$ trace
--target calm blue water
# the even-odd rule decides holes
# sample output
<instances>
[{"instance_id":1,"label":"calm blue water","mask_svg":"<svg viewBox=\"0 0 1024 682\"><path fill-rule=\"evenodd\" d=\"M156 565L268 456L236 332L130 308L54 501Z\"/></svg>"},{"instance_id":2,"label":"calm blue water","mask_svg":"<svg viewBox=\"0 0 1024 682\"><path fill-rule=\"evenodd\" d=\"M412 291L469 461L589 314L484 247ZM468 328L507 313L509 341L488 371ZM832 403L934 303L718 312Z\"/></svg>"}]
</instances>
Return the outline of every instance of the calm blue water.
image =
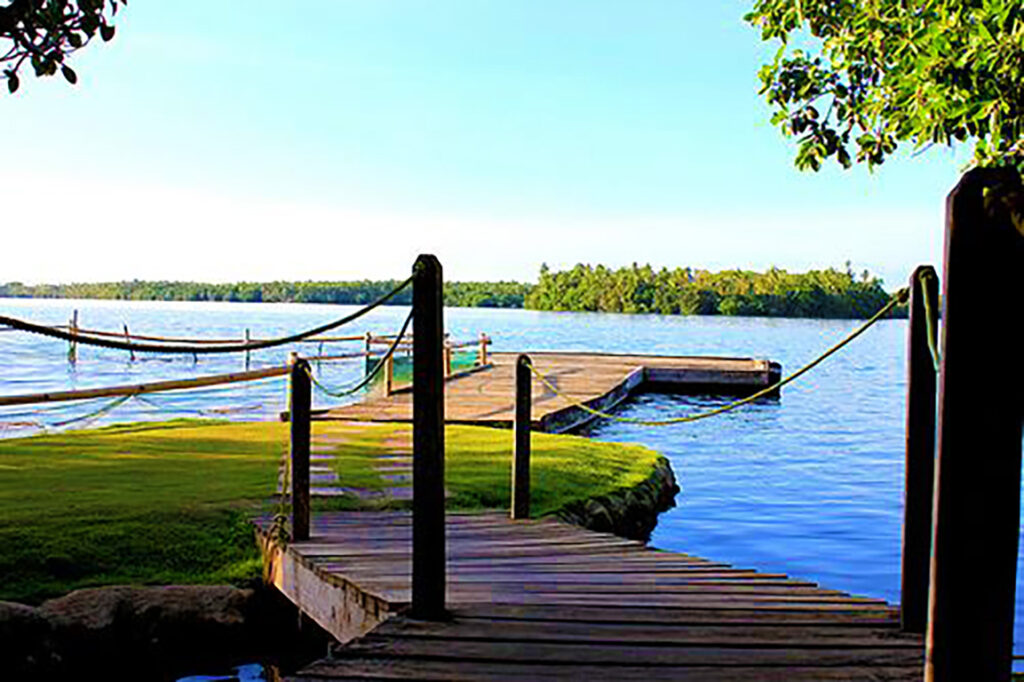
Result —
<instances>
[{"instance_id":1,"label":"calm blue water","mask_svg":"<svg viewBox=\"0 0 1024 682\"><path fill-rule=\"evenodd\" d=\"M843 351L785 390L780 401L758 404L705 421L656 429L602 422L589 430L595 439L644 443L669 457L682 489L675 508L661 516L651 544L759 569L783 572L851 592L898 602L903 473L905 321L884 321ZM450 308L445 317L453 338L473 338L483 330L493 337L495 351L570 350L766 357L783 363L785 374L803 365L857 326L857 322L747 318L636 316ZM247 326L255 337L278 335L320 324L352 311L352 307L274 304L30 301L0 300L0 313L52 324L65 324L73 308L79 308L82 327L119 330L124 322L136 333L239 338ZM99 386L240 370L245 365L240 357L163 357L129 360L126 353L82 348L77 366L68 366L65 343L0 331L0 395L61 388ZM132 401L97 422L194 416L197 410L233 406L235 418L272 418L286 401L283 379L157 398L150 404ZM622 413L657 418L715 405L715 399L644 395ZM407 307L377 310L356 324L352 332L394 333L407 315ZM361 361L323 367L323 380L336 386L361 377ZM253 353L252 367L283 363L289 348ZM1017 599L1017 641L1024 644L1024 600ZM0 410L0 423L29 419L20 409ZM0 429L1 434L28 433L28 429ZM301 350L311 354L317 348L306 344ZM88 410L65 409L70 416ZM317 405L330 404L317 394Z\"/></svg>"}]
</instances>

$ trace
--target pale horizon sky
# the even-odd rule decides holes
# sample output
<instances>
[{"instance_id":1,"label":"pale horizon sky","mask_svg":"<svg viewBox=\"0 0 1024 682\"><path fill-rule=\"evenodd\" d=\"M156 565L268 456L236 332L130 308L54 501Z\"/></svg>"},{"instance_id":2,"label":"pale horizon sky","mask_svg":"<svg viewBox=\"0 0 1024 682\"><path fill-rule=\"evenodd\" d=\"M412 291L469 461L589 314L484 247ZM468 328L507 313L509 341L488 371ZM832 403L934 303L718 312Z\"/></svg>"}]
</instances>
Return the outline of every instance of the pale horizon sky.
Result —
<instances>
[{"instance_id":1,"label":"pale horizon sky","mask_svg":"<svg viewBox=\"0 0 1024 682\"><path fill-rule=\"evenodd\" d=\"M261 1L239 4L185 0L173 3L133 3L116 18L117 36L109 44L93 43L72 59L80 84L24 74L20 92L0 99L6 146L0 176L6 258L0 267L0 281L51 282L168 279L210 281L402 278L421 251L438 254L449 280L535 280L542 262L557 270L579 263L709 268L842 268L847 260L884 278L888 289L900 286L916 264L941 262L944 202L967 158L964 150L903 154L869 175L865 167L802 174L793 167L794 145L768 123L770 111L757 94L757 68L774 53L742 19L748 2L525 0L513 4L473 0L313 0L293 7Z\"/></svg>"}]
</instances>

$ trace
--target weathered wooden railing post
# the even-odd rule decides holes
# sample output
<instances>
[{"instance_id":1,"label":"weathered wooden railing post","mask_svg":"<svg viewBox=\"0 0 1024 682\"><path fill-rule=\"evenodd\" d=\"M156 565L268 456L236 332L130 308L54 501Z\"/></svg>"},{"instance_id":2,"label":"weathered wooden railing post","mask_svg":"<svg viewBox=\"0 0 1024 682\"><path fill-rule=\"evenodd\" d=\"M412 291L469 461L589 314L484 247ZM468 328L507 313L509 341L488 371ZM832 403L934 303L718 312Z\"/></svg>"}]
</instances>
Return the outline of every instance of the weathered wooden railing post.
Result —
<instances>
[{"instance_id":1,"label":"weathered wooden railing post","mask_svg":"<svg viewBox=\"0 0 1024 682\"><path fill-rule=\"evenodd\" d=\"M77 362L77 341L73 340L69 342L68 357L69 362L73 365ZM69 330L71 334L76 335L78 334L78 310L75 309L69 321Z\"/></svg>"},{"instance_id":2,"label":"weathered wooden railing post","mask_svg":"<svg viewBox=\"0 0 1024 682\"><path fill-rule=\"evenodd\" d=\"M1024 220L1020 180L1014 171L975 169L967 172L948 198L943 302L942 359L939 402L938 448L925 679L940 682L971 680L1009 680L1011 674L1016 570L1019 530L1021 471L1021 343L1018 324L1024 251L1024 239L1009 216L1012 205ZM985 369L984 361L997 363Z\"/></svg>"},{"instance_id":3,"label":"weathered wooden railing post","mask_svg":"<svg viewBox=\"0 0 1024 682\"><path fill-rule=\"evenodd\" d=\"M485 333L481 332L480 334L478 358L478 361L481 366L488 364L488 352L487 348L490 342L490 338Z\"/></svg>"},{"instance_id":4,"label":"weathered wooden railing post","mask_svg":"<svg viewBox=\"0 0 1024 682\"><path fill-rule=\"evenodd\" d=\"M414 318L413 387L413 536L412 597L411 616L426 620L438 620L445 617L446 587L446 556L444 478L444 369L442 363L444 331L442 293L442 268L435 256L421 254L414 265L413 300Z\"/></svg>"},{"instance_id":5,"label":"weathered wooden railing post","mask_svg":"<svg viewBox=\"0 0 1024 682\"><path fill-rule=\"evenodd\" d=\"M123 326L124 338L126 343L131 343L131 337L127 323L124 323ZM133 349L129 349L130 359L133 363L136 360L135 353Z\"/></svg>"},{"instance_id":6,"label":"weathered wooden railing post","mask_svg":"<svg viewBox=\"0 0 1024 682\"><path fill-rule=\"evenodd\" d=\"M514 444L511 491L512 502L511 509L511 518L516 519L530 518L530 469L532 402L532 379L529 366L530 360L529 356L522 354L517 358L514 427Z\"/></svg>"},{"instance_id":7,"label":"weathered wooden railing post","mask_svg":"<svg viewBox=\"0 0 1024 682\"><path fill-rule=\"evenodd\" d=\"M901 626L905 632L924 633L927 621L928 595L933 508L937 375L929 341L931 325L938 322L929 318L928 311L938 312L937 277L932 266L918 266L911 277L910 288L908 346L908 373L905 464L905 496L903 529L901 601Z\"/></svg>"},{"instance_id":8,"label":"weathered wooden railing post","mask_svg":"<svg viewBox=\"0 0 1024 682\"><path fill-rule=\"evenodd\" d=\"M292 516L292 539L297 541L308 540L310 535L310 443L311 421L311 384L308 361L300 358L293 352L290 357L290 403L289 407Z\"/></svg>"},{"instance_id":9,"label":"weathered wooden railing post","mask_svg":"<svg viewBox=\"0 0 1024 682\"><path fill-rule=\"evenodd\" d=\"M384 390L385 396L389 396L393 393L394 383L394 353L388 353L384 360Z\"/></svg>"}]
</instances>

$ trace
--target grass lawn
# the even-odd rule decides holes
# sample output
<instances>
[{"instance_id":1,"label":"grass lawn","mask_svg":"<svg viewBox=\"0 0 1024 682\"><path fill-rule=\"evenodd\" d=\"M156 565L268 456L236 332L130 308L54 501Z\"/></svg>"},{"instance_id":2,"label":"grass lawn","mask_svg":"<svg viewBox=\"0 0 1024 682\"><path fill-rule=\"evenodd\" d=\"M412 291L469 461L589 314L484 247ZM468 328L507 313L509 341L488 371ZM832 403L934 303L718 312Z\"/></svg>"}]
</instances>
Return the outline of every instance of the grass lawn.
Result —
<instances>
[{"instance_id":1,"label":"grass lawn","mask_svg":"<svg viewBox=\"0 0 1024 682\"><path fill-rule=\"evenodd\" d=\"M247 520L254 513L274 508L273 494L278 467L288 444L288 424L268 422L242 423L183 420L165 423L128 425L0 441L0 600L35 602L84 586L133 583L166 584L239 582L260 575L259 559ZM636 484L648 476L659 454L640 446L595 443L580 437L534 434L531 488L535 515L544 515L570 502ZM449 426L447 432L447 483L450 509L508 508L512 432L481 427ZM410 438L409 425L360 425L314 422L314 441L327 448L343 485L372 490L390 486L372 466L380 456L393 452ZM313 505L349 508L383 505L345 497ZM396 507L409 504L396 501L382 504Z\"/></svg>"}]
</instances>

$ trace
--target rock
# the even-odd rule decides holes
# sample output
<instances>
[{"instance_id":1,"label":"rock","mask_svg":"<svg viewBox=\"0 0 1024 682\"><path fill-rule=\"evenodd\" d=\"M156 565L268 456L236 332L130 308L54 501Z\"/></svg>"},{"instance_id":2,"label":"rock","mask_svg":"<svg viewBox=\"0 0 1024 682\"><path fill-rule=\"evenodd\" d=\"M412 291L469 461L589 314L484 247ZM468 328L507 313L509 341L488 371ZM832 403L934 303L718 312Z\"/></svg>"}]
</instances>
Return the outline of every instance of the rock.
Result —
<instances>
[{"instance_id":1,"label":"rock","mask_svg":"<svg viewBox=\"0 0 1024 682\"><path fill-rule=\"evenodd\" d=\"M657 522L658 514L674 506L674 499L679 490L671 467L664 457L658 459L650 476L635 486L618 490L606 495L569 504L554 513L557 518L599 532L611 532L624 537L646 541Z\"/></svg>"},{"instance_id":2,"label":"rock","mask_svg":"<svg viewBox=\"0 0 1024 682\"><path fill-rule=\"evenodd\" d=\"M53 640L53 627L46 617L36 608L21 604L9 602L0 602L0 668L13 679L23 679L47 673L56 669L61 664Z\"/></svg>"},{"instance_id":3,"label":"rock","mask_svg":"<svg viewBox=\"0 0 1024 682\"><path fill-rule=\"evenodd\" d=\"M189 658L198 662L223 658L223 651L237 651L247 640L247 614L254 591L226 586L118 587L79 589L63 597L45 602L38 610L54 629L61 658L68 664L91 668L112 657L127 668L139 665L163 669L187 652Z\"/></svg>"}]
</instances>

